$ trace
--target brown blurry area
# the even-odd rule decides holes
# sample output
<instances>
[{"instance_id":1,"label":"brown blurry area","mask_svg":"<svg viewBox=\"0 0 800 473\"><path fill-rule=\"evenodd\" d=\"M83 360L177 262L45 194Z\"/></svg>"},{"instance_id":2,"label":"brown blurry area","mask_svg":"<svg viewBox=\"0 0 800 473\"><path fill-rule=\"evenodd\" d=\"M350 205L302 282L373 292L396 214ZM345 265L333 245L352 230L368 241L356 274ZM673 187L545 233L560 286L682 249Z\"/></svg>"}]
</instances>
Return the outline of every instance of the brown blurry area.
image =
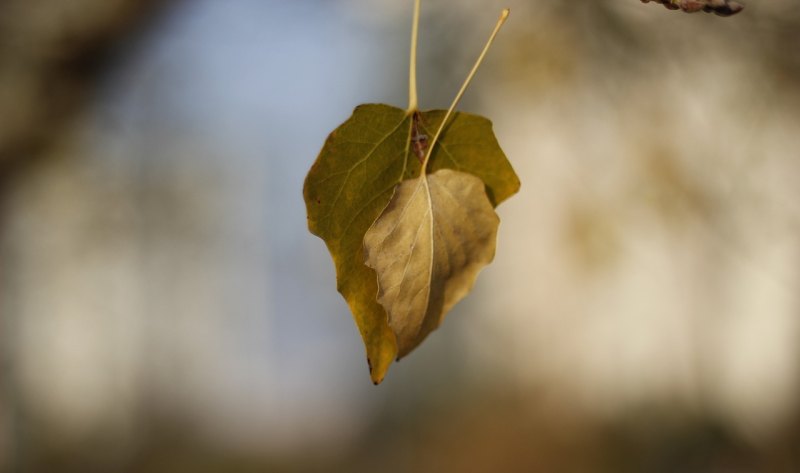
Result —
<instances>
[{"instance_id":1,"label":"brown blurry area","mask_svg":"<svg viewBox=\"0 0 800 473\"><path fill-rule=\"evenodd\" d=\"M67 125L69 121L91 97L91 88L114 59L120 42L128 40L142 28L157 9L168 2L164 0L79 0L68 2L54 2L15 0L8 0L0 4L0 109L3 115L0 130L0 173L5 174L12 167L39 154Z\"/></svg>"},{"instance_id":2,"label":"brown blurry area","mask_svg":"<svg viewBox=\"0 0 800 473\"><path fill-rule=\"evenodd\" d=\"M0 472L408 471L785 473L800 471L800 204L800 7L795 0L753 1L737 16L685 15L635 1L510 0L513 14L463 106L493 119L499 140L522 178L522 192L502 207L498 260L479 278L476 290L418 352L393 367L383 386L369 386L359 340L339 297L322 242L306 234L300 202L301 179L330 128L347 115L329 89L342 69L353 68L354 95L367 102L405 88L405 56L348 50L351 34L379 45L405 38L410 11L393 0L266 2L181 2L126 0L38 1L4 0L0 10ZM423 99L445 105L483 39L482 30L500 3L428 1L424 5L420 73ZM320 101L266 82L244 93L168 67L180 54L157 56L154 68L143 57L161 43L188 44L210 37L196 55L225 80L258 70L227 70L232 64L259 63L254 50L278 51L275 62L260 64L267 78L287 72L287 83L327 90ZM342 53L323 77L306 77L303 63L325 60L302 55L324 45ZM177 112L179 89L195 90L217 103L234 103L230 116L210 105ZM126 89L134 89L134 120L107 128L104 120ZM256 31L286 26L273 36L212 36L219 31ZM213 26L169 39L182 22ZM245 58L236 63L213 46L226 42ZM326 121L309 134L311 117L325 111ZM240 123L253 107L265 122ZM342 323L318 332L312 327L334 317ZM326 26L344 23L340 36L324 36ZM303 15L323 7L326 13L316 24ZM278 95L292 98L292 108L270 101ZM184 6L166 22L161 19L177 2ZM290 144L313 142L300 156Z\"/></svg>"},{"instance_id":3,"label":"brown blurry area","mask_svg":"<svg viewBox=\"0 0 800 473\"><path fill-rule=\"evenodd\" d=\"M80 0L65 2L6 0L0 3L0 226L1 240L8 242L9 217L15 210L8 198L8 192L22 176L37 172L40 166L59 159L59 141L68 140L76 121L92 103L96 96L94 89L118 59L119 52L143 33L159 10L168 4L169 0ZM90 453L81 451L68 452L69 460L45 467L36 459L58 454L60 447L47 440L52 434L40 434L36 412L22 413L24 402L19 400L17 358L15 290L18 283L12 273L24 270L15 254L4 244L0 253L0 380L0 471L22 471L60 469ZM28 436L39 440L23 445L18 438Z\"/></svg>"}]
</instances>

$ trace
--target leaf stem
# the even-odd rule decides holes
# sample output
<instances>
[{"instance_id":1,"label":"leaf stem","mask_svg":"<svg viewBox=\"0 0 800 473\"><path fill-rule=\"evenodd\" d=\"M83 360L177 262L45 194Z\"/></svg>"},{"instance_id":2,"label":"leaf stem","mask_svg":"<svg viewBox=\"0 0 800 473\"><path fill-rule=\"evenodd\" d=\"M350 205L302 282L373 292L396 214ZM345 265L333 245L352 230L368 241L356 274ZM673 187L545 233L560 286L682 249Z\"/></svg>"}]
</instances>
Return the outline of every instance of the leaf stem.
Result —
<instances>
[{"instance_id":1,"label":"leaf stem","mask_svg":"<svg viewBox=\"0 0 800 473\"><path fill-rule=\"evenodd\" d=\"M453 112L471 81L493 42L496 36L508 17L510 11L507 7L502 12L494 28L481 53L472 68L457 94L429 145L425 158L422 164L422 175L426 174L427 165L435 145Z\"/></svg>"},{"instance_id":2,"label":"leaf stem","mask_svg":"<svg viewBox=\"0 0 800 473\"><path fill-rule=\"evenodd\" d=\"M420 6L421 0L415 0L412 25L409 73L409 101L408 112L411 113L417 110L418 106L416 67L417 59L418 25L419 27Z\"/></svg>"}]
</instances>

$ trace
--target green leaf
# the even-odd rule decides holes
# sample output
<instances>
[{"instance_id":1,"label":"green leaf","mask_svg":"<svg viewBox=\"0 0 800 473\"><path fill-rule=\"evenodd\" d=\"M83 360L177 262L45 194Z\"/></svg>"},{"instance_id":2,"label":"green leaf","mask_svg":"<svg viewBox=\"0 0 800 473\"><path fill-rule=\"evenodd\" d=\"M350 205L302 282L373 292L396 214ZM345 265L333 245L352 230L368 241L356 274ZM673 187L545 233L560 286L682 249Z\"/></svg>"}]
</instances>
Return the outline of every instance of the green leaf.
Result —
<instances>
[{"instance_id":1,"label":"green leaf","mask_svg":"<svg viewBox=\"0 0 800 473\"><path fill-rule=\"evenodd\" d=\"M455 112L432 151L428 172L432 173L439 169L451 169L475 175L485 183L488 196L495 207L519 191L520 181L499 145L493 131L491 121L481 116L460 112ZM443 109L420 113L423 118L421 127L428 136L433 136L434 132L439 126L446 113Z\"/></svg>"},{"instance_id":2,"label":"green leaf","mask_svg":"<svg viewBox=\"0 0 800 473\"><path fill-rule=\"evenodd\" d=\"M387 313L377 301L378 288L376 273L364 264L363 238L366 233L390 201L397 185L404 180L419 177L420 162L413 148L414 112L382 104L368 104L357 107L351 117L331 133L306 179L304 189L310 231L324 240L333 258L337 276L337 286L349 305L365 344L372 379L376 384L381 381L398 351L396 338L389 325ZM454 113L432 151L429 166L430 172L446 168L471 174L484 181L489 199L496 206L519 190L519 180L498 144L489 119L465 113ZM418 131L431 137L445 115L445 111L419 112Z\"/></svg>"}]
</instances>

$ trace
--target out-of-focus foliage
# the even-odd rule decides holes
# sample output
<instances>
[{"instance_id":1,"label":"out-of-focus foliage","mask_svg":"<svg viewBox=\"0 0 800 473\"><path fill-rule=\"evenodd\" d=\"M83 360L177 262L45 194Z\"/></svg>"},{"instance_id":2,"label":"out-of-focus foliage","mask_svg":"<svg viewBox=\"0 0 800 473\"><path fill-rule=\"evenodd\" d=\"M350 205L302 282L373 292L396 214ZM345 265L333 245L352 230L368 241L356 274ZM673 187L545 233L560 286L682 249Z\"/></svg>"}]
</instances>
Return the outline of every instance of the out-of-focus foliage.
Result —
<instances>
[{"instance_id":1,"label":"out-of-focus foliage","mask_svg":"<svg viewBox=\"0 0 800 473\"><path fill-rule=\"evenodd\" d=\"M25 159L42 148L72 114L88 100L97 78L114 58L114 46L157 6L166 2L162 0L80 0L45 4L23 0L4 0L0 6L0 108L2 115L0 130L0 171L9 167L14 159Z\"/></svg>"}]
</instances>

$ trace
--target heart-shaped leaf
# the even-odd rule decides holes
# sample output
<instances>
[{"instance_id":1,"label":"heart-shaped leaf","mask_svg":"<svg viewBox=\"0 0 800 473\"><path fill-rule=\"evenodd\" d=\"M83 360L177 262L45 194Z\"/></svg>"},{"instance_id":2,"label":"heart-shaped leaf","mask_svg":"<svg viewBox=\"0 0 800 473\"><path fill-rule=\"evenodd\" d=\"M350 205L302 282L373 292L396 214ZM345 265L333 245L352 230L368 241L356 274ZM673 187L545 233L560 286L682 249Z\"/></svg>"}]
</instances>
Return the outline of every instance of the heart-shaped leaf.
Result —
<instances>
[{"instance_id":1,"label":"heart-shaped leaf","mask_svg":"<svg viewBox=\"0 0 800 473\"><path fill-rule=\"evenodd\" d=\"M304 193L310 231L324 240L333 258L337 274L337 288L347 301L364 341L373 382L380 382L389 366L398 354L395 336L390 327L386 310L375 300L378 289L375 271L364 265L363 241L365 234L390 201L396 186L406 179L419 175L421 165L411 145L413 113L388 105L369 104L357 107L351 118L331 133L305 180ZM482 180L494 206L519 191L519 180L496 140L489 120L479 116L463 113L455 113L432 151L429 165L432 170L451 169L472 174ZM419 131L428 135L439 126L446 112L438 111L420 112Z\"/></svg>"},{"instance_id":2,"label":"heart-shaped leaf","mask_svg":"<svg viewBox=\"0 0 800 473\"><path fill-rule=\"evenodd\" d=\"M409 87L409 106L407 110L380 104L358 106L351 117L330 134L305 180L304 193L310 231L324 240L333 258L337 275L337 287L348 303L365 344L371 377L375 384L381 382L392 361L405 355L441 322L445 312L468 292L479 269L493 258L497 219L492 208L518 191L519 180L498 144L490 120L474 115L453 112L509 12L504 10L483 50L449 109L426 112L417 109L415 56L420 0L415 0ZM430 211L427 226L434 234L425 246L387 235L382 239L380 234L396 222L404 229L423 224L425 220L419 206L426 203ZM414 280L396 276L385 258L399 257L408 252L407 262L428 261L429 273L415 271ZM399 218L391 209L402 207L409 186L425 187L425 200L414 202L414 219ZM399 279L401 285L419 286L426 292L422 305L392 295L390 284ZM466 226L474 211L477 228ZM365 243L365 236L374 222L375 226L369 242ZM414 308L401 316L398 309L406 306ZM364 259L365 244L370 258L367 266ZM470 242L460 242L458 234L463 234ZM427 170L439 172L428 178ZM447 234L446 228L456 229Z\"/></svg>"},{"instance_id":3,"label":"heart-shaped leaf","mask_svg":"<svg viewBox=\"0 0 800 473\"><path fill-rule=\"evenodd\" d=\"M387 310L390 326L397 338L398 358L405 356L439 325L448 311L470 291L479 271L493 260L499 220L486 194L483 182L473 175L443 168L431 175L402 182L384 211L367 232L364 239L366 265L377 272L379 289L377 300Z\"/></svg>"}]
</instances>

